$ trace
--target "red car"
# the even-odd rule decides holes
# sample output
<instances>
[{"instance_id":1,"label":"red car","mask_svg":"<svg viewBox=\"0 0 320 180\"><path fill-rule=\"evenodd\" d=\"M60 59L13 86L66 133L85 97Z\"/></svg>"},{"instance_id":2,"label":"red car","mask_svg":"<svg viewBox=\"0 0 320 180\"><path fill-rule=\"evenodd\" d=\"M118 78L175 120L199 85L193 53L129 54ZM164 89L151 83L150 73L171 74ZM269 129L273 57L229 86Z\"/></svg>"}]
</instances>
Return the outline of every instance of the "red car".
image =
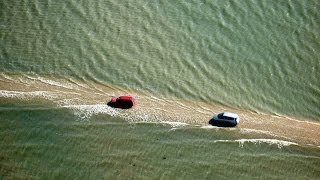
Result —
<instances>
[{"instance_id":1,"label":"red car","mask_svg":"<svg viewBox=\"0 0 320 180\"><path fill-rule=\"evenodd\" d=\"M134 106L135 104L135 99L131 96L122 96L118 97L114 97L106 104L109 106L115 108L128 109Z\"/></svg>"}]
</instances>

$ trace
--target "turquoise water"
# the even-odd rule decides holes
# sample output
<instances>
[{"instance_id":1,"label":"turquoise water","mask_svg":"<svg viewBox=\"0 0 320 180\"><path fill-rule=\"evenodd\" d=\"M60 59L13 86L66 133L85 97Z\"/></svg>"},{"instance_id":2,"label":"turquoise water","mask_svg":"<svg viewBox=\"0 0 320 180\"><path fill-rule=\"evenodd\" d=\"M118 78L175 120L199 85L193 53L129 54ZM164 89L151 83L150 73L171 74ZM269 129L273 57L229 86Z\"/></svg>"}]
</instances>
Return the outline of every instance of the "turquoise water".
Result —
<instances>
[{"instance_id":1,"label":"turquoise water","mask_svg":"<svg viewBox=\"0 0 320 180\"><path fill-rule=\"evenodd\" d=\"M71 1L10 1L2 0L0 4L2 10L0 14L0 102L1 140L0 178L85 178L153 179L230 178L316 179L319 175L320 117L320 72L320 41L319 2L315 0L305 1L193 1L181 2L140 0L135 2L101 1L87 2ZM229 129L213 128L206 124L213 114L222 111L231 111L240 114L241 122L238 127ZM104 105L111 97L129 93L137 98L137 106L127 111L112 109ZM281 164L289 164L284 169Z\"/></svg>"}]
</instances>

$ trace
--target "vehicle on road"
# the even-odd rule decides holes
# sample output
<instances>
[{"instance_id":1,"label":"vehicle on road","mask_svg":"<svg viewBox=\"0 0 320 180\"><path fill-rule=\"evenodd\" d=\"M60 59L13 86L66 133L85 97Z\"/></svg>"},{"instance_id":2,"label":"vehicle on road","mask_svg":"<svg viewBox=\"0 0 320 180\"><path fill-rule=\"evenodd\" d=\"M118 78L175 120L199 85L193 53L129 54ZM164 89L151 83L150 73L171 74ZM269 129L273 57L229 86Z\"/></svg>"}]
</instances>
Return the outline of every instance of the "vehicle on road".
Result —
<instances>
[{"instance_id":1,"label":"vehicle on road","mask_svg":"<svg viewBox=\"0 0 320 180\"><path fill-rule=\"evenodd\" d=\"M106 104L109 106L115 108L128 109L134 106L135 105L135 101L134 97L130 96L120 96L118 97L114 97Z\"/></svg>"},{"instance_id":2,"label":"vehicle on road","mask_svg":"<svg viewBox=\"0 0 320 180\"><path fill-rule=\"evenodd\" d=\"M237 114L228 112L220 112L222 113L215 114L211 120L210 119L209 124L214 125L212 126L225 127L233 127L239 124L240 120L239 116Z\"/></svg>"}]
</instances>

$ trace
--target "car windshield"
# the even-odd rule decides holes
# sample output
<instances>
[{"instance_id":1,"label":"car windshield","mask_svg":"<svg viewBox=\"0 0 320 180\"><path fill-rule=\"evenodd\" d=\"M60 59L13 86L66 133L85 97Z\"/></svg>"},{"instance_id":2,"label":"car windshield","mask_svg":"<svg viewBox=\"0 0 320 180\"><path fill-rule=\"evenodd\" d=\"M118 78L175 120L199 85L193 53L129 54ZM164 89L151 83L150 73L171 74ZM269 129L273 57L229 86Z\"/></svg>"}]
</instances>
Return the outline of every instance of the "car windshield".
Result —
<instances>
[{"instance_id":1,"label":"car windshield","mask_svg":"<svg viewBox=\"0 0 320 180\"><path fill-rule=\"evenodd\" d=\"M221 114L218 114L218 118L223 119L224 118L223 113L219 113Z\"/></svg>"}]
</instances>

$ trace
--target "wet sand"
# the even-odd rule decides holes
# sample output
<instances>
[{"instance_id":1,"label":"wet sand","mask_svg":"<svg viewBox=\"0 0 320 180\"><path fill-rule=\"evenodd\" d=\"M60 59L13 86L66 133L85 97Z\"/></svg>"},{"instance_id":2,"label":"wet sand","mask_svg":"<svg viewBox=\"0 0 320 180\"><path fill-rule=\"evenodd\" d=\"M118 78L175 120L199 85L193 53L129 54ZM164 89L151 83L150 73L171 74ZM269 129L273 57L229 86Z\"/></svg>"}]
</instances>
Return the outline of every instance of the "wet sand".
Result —
<instances>
[{"instance_id":1,"label":"wet sand","mask_svg":"<svg viewBox=\"0 0 320 180\"><path fill-rule=\"evenodd\" d=\"M251 133L265 134L266 136L289 141L301 144L320 146L320 123L314 121L283 116L259 113L241 109L236 109L214 104L164 97L143 92L129 90L118 86L102 84L95 82L85 83L78 80L53 77L42 77L30 75L20 76L0 74L0 97L2 104L12 100L27 101L39 101L45 104L52 104L57 106L66 107L88 106L93 107L97 105L101 108L113 96L128 94L135 96L137 103L135 107L129 110L118 113L130 122L176 122L185 123L193 125L207 126L214 113L226 111L234 112L239 114L241 122L236 128L244 132ZM90 109L91 113L102 113L111 114L115 112L109 108L103 108L99 110L95 109Z\"/></svg>"}]
</instances>

